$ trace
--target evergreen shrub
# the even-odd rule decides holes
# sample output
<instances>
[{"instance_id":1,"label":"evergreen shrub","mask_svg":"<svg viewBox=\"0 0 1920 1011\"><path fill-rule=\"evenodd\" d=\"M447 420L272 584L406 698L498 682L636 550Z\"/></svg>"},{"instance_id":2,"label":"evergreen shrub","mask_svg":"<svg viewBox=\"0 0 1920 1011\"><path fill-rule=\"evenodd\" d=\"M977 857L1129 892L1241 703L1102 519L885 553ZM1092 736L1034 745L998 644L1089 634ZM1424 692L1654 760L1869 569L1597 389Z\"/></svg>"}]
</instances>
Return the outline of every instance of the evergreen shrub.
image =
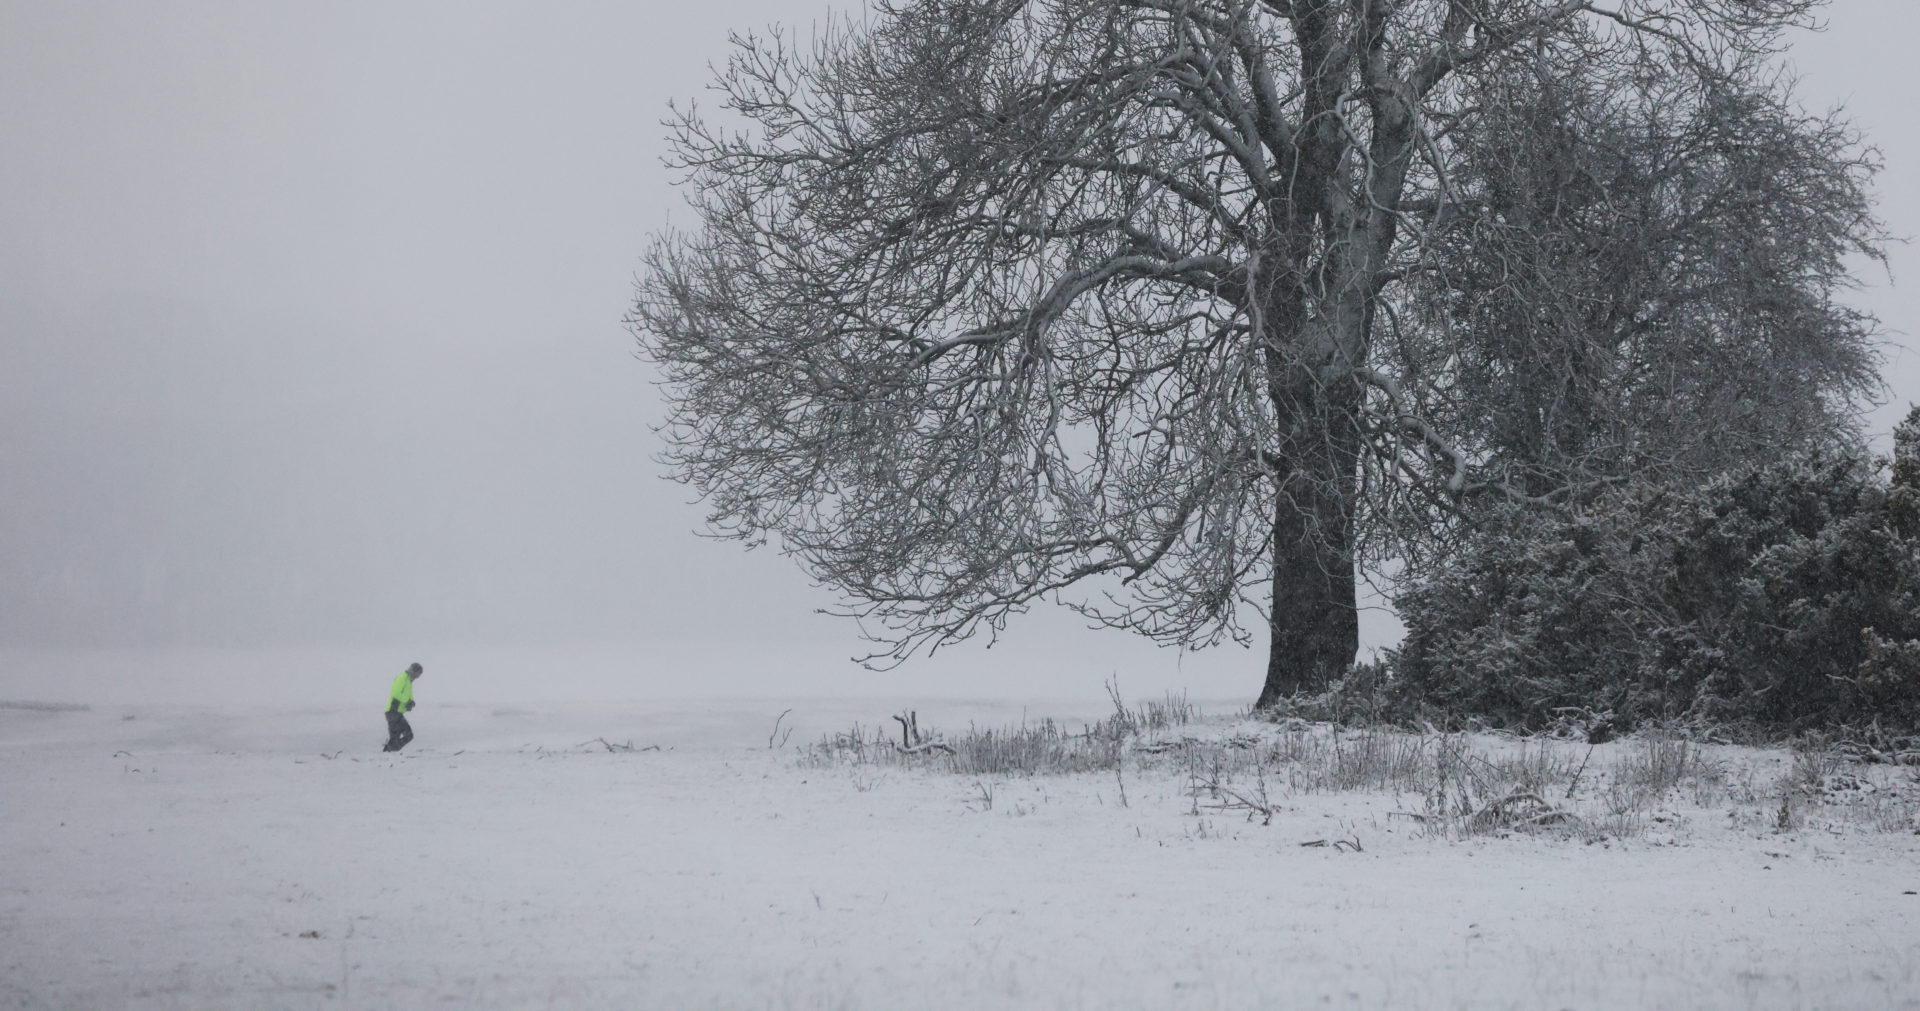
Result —
<instances>
[{"instance_id":1,"label":"evergreen shrub","mask_svg":"<svg viewBox=\"0 0 1920 1011\"><path fill-rule=\"evenodd\" d=\"M1446 564L1397 599L1408 636L1390 659L1397 704L1503 726L1539 729L1575 713L1611 716L1625 726L1656 719L1742 725L1773 732L1877 721L1904 727L1920 726L1920 407L1898 428L1890 475L1855 454L1804 455L1744 470L1686 492L1641 489L1614 494L1572 516L1508 507L1481 517Z\"/></svg>"}]
</instances>

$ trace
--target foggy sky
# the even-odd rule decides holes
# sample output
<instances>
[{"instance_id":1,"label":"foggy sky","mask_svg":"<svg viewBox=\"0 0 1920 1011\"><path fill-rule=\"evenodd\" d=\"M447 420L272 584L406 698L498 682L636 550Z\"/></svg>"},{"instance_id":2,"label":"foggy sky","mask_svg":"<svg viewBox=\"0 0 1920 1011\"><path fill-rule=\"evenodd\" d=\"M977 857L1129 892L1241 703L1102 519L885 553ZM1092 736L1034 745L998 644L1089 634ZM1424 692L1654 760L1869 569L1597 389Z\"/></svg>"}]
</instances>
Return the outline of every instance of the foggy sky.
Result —
<instances>
[{"instance_id":1,"label":"foggy sky","mask_svg":"<svg viewBox=\"0 0 1920 1011\"><path fill-rule=\"evenodd\" d=\"M971 684L987 692L1085 694L1116 670L1139 686L1252 696L1264 669L1264 646L1180 657L1122 633L1080 631L1071 615L1035 610L991 653L969 644L892 675L864 674L845 660L863 649L853 625L812 613L833 601L781 556L697 537L702 511L651 462L660 405L621 321L647 237L670 220L690 221L660 162L666 101L700 94L729 29L812 21L817 6L765 1L462 3L61 2L0 4L0 650L0 697L31 681L43 650L236 648L392 650L395 667L418 654L522 657L547 647L628 657L597 691L797 692ZM1911 4L1849 0L1830 11L1831 31L1796 44L1803 99L1816 110L1840 102L1884 154L1880 211L1898 235L1920 232L1920 142L1911 121ZM1875 267L1858 299L1903 340L1920 304ZM1887 373L1892 400L1870 423L1883 435L1920 393L1920 359L1896 346ZM1912 275L1913 249L1891 249L1894 279ZM1393 623L1369 616L1369 644L1386 642Z\"/></svg>"}]
</instances>

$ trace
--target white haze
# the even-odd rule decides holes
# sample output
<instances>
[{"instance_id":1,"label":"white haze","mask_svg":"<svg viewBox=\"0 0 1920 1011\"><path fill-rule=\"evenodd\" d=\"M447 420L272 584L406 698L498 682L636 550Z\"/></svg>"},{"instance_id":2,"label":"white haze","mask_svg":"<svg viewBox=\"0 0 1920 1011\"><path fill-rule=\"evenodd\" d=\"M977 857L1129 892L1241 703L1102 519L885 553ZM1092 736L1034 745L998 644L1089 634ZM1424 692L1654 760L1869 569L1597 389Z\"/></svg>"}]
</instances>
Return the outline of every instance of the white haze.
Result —
<instances>
[{"instance_id":1,"label":"white haze","mask_svg":"<svg viewBox=\"0 0 1920 1011\"><path fill-rule=\"evenodd\" d=\"M1089 695L1116 672L1130 694L1182 688L1211 697L1252 697L1265 666L1262 648L1181 655L1119 632L1089 632L1057 607L1024 615L992 652L970 643L883 675L847 662L865 649L853 624L814 613L833 602L786 558L696 537L702 511L651 462L659 401L621 323L641 248L680 203L660 162L666 101L699 94L731 28L812 21L814 9L779 3L77 3L0 5L0 699L340 702L380 691L389 672L416 658L429 665L422 698L576 698L714 694ZM1910 114L1910 4L1854 1L1834 6L1830 33L1801 40L1793 54L1810 107L1843 102L1886 158L1881 210L1897 234L1916 230L1919 151ZM1899 335L1916 316L1915 294L1870 266L1859 299ZM1896 345L1888 378L1893 401L1870 419L1881 439L1920 388L1920 361ZM1368 613L1368 645L1391 642L1392 617ZM1891 274L1907 278L1916 254L1896 245Z\"/></svg>"}]
</instances>

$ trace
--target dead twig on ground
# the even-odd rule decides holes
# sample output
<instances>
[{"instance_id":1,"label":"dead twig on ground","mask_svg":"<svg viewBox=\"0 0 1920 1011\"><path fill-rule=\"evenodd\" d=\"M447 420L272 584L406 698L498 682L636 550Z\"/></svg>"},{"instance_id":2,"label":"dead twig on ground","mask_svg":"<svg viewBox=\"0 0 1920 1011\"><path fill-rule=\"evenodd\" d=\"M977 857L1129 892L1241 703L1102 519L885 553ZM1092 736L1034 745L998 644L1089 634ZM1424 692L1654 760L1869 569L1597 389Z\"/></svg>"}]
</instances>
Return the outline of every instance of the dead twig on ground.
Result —
<instances>
[{"instance_id":1,"label":"dead twig on ground","mask_svg":"<svg viewBox=\"0 0 1920 1011\"><path fill-rule=\"evenodd\" d=\"M1217 776L1205 776L1195 773L1189 773L1189 792L1195 799L1196 810L1199 806L1197 799L1200 794L1205 793L1215 798L1216 803L1207 806L1220 810L1246 810L1249 822L1256 813L1262 817L1261 825L1270 825L1276 807L1267 796L1263 775L1257 782L1252 796L1240 792L1222 783Z\"/></svg>"},{"instance_id":2,"label":"dead twig on ground","mask_svg":"<svg viewBox=\"0 0 1920 1011\"><path fill-rule=\"evenodd\" d=\"M1475 832L1487 832L1503 829L1529 830L1551 826L1570 826L1582 824L1581 820L1569 811L1550 805L1536 794L1517 791L1488 803L1467 819L1468 830Z\"/></svg>"},{"instance_id":3,"label":"dead twig on ground","mask_svg":"<svg viewBox=\"0 0 1920 1011\"><path fill-rule=\"evenodd\" d=\"M792 731L791 727L787 728L785 736L781 736L781 721L794 710L788 708L776 717L775 723L768 739L768 746L770 750L785 744ZM778 743L776 746L776 737L778 737Z\"/></svg>"},{"instance_id":4,"label":"dead twig on ground","mask_svg":"<svg viewBox=\"0 0 1920 1011\"><path fill-rule=\"evenodd\" d=\"M1870 764L1909 765L1920 765L1920 749L1891 750L1880 748L1868 743L1851 740L1836 742L1833 749L1851 761Z\"/></svg>"},{"instance_id":5,"label":"dead twig on ground","mask_svg":"<svg viewBox=\"0 0 1920 1011\"><path fill-rule=\"evenodd\" d=\"M631 740L622 744L611 742L602 736L591 741L584 742L576 747L585 748L597 743L604 747L606 751L614 753L629 753L660 750L660 746L652 745L641 747L636 747Z\"/></svg>"}]
</instances>

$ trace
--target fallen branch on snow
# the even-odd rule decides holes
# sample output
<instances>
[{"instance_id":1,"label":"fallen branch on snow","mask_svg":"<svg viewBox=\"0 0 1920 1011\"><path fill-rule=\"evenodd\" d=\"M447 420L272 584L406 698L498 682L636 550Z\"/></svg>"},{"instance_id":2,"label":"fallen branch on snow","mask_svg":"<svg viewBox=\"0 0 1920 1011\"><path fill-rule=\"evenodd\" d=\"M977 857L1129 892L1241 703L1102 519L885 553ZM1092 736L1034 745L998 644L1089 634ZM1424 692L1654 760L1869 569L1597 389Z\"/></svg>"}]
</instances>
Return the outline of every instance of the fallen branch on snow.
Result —
<instances>
[{"instance_id":1,"label":"fallen branch on snow","mask_svg":"<svg viewBox=\"0 0 1920 1011\"><path fill-rule=\"evenodd\" d=\"M1536 794L1516 791L1504 797L1490 802L1467 819L1468 829L1477 832L1486 832L1504 828L1526 830L1551 826L1572 826L1582 824L1581 819L1570 812L1550 805Z\"/></svg>"},{"instance_id":2,"label":"fallen branch on snow","mask_svg":"<svg viewBox=\"0 0 1920 1011\"><path fill-rule=\"evenodd\" d=\"M1223 784L1216 778L1190 774L1189 791L1196 799L1202 791L1215 798L1217 802L1206 806L1219 810L1244 810L1248 812L1248 821L1257 813L1262 817L1261 825L1269 825L1277 806L1267 797L1263 773L1257 782L1253 797L1249 796Z\"/></svg>"},{"instance_id":3,"label":"fallen branch on snow","mask_svg":"<svg viewBox=\"0 0 1920 1011\"><path fill-rule=\"evenodd\" d=\"M607 752L622 753L629 753L651 751L660 751L660 745L652 745L637 747L630 740L623 744L610 742L602 736L591 741L585 742L577 746L583 748L588 747L595 743L602 745Z\"/></svg>"},{"instance_id":4,"label":"fallen branch on snow","mask_svg":"<svg viewBox=\"0 0 1920 1011\"><path fill-rule=\"evenodd\" d=\"M1834 748L1849 760L1869 764L1912 765L1920 765L1920 750L1901 749L1903 750L1883 749L1861 741L1845 740L1837 743Z\"/></svg>"},{"instance_id":5,"label":"fallen branch on snow","mask_svg":"<svg viewBox=\"0 0 1920 1011\"><path fill-rule=\"evenodd\" d=\"M1516 792L1492 801L1463 819L1463 828L1470 833L1483 833L1504 830L1530 831L1551 826L1572 828L1586 825L1580 817L1567 810L1552 806L1533 793ZM1423 825L1451 823L1452 819L1443 814L1431 814L1403 811L1390 811L1387 816L1408 818Z\"/></svg>"},{"instance_id":6,"label":"fallen branch on snow","mask_svg":"<svg viewBox=\"0 0 1920 1011\"><path fill-rule=\"evenodd\" d=\"M953 748L945 743L939 736L923 737L917 726L917 712L909 710L890 717L902 726L902 742L893 746L900 754L911 755L942 752L952 756L955 752Z\"/></svg>"},{"instance_id":7,"label":"fallen branch on snow","mask_svg":"<svg viewBox=\"0 0 1920 1011\"><path fill-rule=\"evenodd\" d=\"M1330 845L1338 851L1365 852L1356 833L1351 839L1334 839ZM1323 838L1299 843L1302 848L1323 848L1329 846L1329 840Z\"/></svg>"}]
</instances>

